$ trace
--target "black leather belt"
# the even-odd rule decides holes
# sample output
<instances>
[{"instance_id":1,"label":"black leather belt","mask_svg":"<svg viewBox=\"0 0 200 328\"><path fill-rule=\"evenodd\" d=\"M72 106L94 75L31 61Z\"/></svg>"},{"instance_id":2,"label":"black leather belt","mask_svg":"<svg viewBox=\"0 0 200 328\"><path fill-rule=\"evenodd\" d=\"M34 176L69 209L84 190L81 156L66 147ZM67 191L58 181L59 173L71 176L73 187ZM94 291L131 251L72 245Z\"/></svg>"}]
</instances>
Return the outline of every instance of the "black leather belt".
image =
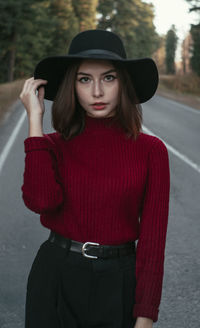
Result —
<instances>
[{"instance_id":1,"label":"black leather belt","mask_svg":"<svg viewBox=\"0 0 200 328\"><path fill-rule=\"evenodd\" d=\"M93 242L87 242L83 243L63 237L63 236L52 231L51 230L48 240L53 243L61 247L69 250L72 251L80 253L84 256L90 258L108 258L119 257L129 255L135 253L135 241L131 241L123 244L117 245L101 245L97 243Z\"/></svg>"}]
</instances>

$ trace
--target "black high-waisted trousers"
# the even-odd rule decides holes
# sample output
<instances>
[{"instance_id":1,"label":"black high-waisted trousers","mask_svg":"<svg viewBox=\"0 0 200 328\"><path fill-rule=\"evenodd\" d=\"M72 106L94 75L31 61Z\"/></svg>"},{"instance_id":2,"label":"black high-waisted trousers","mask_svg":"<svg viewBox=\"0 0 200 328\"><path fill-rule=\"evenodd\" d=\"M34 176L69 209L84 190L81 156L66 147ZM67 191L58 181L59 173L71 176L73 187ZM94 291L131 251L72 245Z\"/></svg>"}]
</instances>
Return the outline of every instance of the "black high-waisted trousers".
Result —
<instances>
[{"instance_id":1,"label":"black high-waisted trousers","mask_svg":"<svg viewBox=\"0 0 200 328\"><path fill-rule=\"evenodd\" d=\"M104 259L87 258L79 253L63 249L47 240L40 247L32 265L28 278L26 300L25 323L25 328L133 328L136 320L133 316L133 308L135 300L135 288L136 284L135 273L135 254L125 256L120 258Z\"/></svg>"}]
</instances>

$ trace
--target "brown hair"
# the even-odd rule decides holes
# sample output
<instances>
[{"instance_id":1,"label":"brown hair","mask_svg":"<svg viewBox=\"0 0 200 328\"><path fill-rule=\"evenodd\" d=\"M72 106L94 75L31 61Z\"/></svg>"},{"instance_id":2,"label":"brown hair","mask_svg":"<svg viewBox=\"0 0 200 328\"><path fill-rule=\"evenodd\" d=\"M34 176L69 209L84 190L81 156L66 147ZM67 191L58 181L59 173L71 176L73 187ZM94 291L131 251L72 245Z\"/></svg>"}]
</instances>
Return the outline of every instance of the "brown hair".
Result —
<instances>
[{"instance_id":1,"label":"brown hair","mask_svg":"<svg viewBox=\"0 0 200 328\"><path fill-rule=\"evenodd\" d=\"M54 100L52 107L52 125L54 129L62 135L65 140L69 140L82 132L85 126L85 111L79 103L76 95L75 88L76 74L80 65L83 60L72 60L68 68ZM118 99L118 105L116 109L116 113L113 119L119 122L128 137L132 136L136 140L140 132L142 124L142 108L138 101L131 78L125 66L120 62L111 61L113 65L116 69L119 77L120 85Z\"/></svg>"}]
</instances>

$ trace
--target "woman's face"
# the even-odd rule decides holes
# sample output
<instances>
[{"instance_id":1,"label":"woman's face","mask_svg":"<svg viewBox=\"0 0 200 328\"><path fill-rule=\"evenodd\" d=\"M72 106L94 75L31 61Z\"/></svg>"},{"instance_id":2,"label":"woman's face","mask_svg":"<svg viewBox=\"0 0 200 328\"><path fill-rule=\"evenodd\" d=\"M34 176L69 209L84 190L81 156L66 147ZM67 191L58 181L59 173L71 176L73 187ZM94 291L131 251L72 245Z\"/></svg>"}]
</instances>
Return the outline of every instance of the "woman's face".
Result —
<instances>
[{"instance_id":1,"label":"woman's face","mask_svg":"<svg viewBox=\"0 0 200 328\"><path fill-rule=\"evenodd\" d=\"M118 100L119 85L119 81L116 70L111 62L106 60L87 59L82 61L77 72L75 87L76 93L80 104L86 112L87 116L97 117L97 118L114 116Z\"/></svg>"}]
</instances>

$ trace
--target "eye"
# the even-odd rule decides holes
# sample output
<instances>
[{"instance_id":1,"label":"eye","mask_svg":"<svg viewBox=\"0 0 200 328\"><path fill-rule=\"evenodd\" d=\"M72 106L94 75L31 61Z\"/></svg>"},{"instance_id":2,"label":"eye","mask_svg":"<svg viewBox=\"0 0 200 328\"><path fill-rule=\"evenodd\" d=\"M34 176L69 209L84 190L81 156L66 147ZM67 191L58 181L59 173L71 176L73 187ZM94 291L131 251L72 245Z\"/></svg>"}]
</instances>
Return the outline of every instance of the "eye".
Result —
<instances>
[{"instance_id":1,"label":"eye","mask_svg":"<svg viewBox=\"0 0 200 328\"><path fill-rule=\"evenodd\" d=\"M89 78L87 77L83 77L78 80L82 83L87 83L89 80Z\"/></svg>"},{"instance_id":2,"label":"eye","mask_svg":"<svg viewBox=\"0 0 200 328\"><path fill-rule=\"evenodd\" d=\"M106 75L105 78L106 81L112 81L117 78L113 75Z\"/></svg>"}]
</instances>

